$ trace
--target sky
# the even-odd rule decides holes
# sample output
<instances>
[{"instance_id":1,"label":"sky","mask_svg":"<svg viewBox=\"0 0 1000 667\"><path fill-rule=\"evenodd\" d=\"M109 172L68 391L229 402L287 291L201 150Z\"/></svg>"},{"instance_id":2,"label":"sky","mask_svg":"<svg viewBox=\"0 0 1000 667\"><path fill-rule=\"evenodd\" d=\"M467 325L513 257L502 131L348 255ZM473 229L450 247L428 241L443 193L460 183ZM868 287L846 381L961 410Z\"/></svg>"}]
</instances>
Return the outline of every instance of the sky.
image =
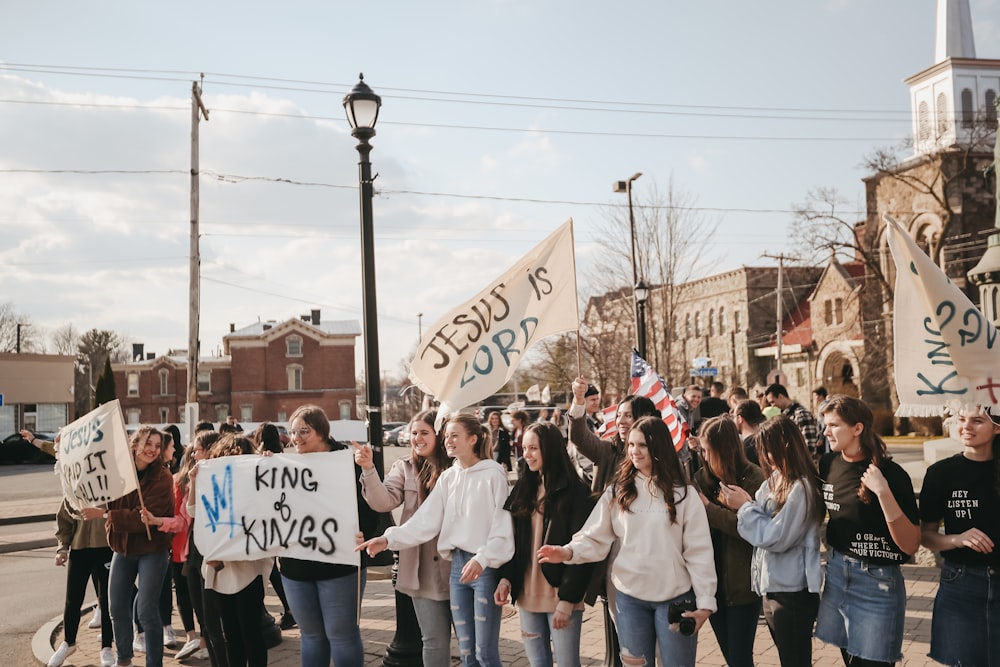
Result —
<instances>
[{"instance_id":1,"label":"sky","mask_svg":"<svg viewBox=\"0 0 1000 667\"><path fill-rule=\"evenodd\" d=\"M875 148L898 144L910 133L909 95L904 79L934 64L934 0L775 0L768 3L502 0L353 3L334 1L141 3L125 0L6 2L0 35L0 302L8 301L44 333L70 322L79 329L112 329L156 354L187 347L190 226L191 86L201 76L209 120L200 124L201 354L219 354L229 326L296 317L318 307L324 319L362 320L357 154L341 104L360 72L383 100L371 157L377 192L373 202L381 368L394 376L416 345L419 329L476 293L567 219L573 218L581 295L588 296L587 267L603 249L599 228L610 207L626 207L626 196L612 191L613 182L642 171L633 194L674 185L719 225L702 275L776 262L762 255L787 251L792 207L816 187L836 188L860 217L864 207L862 159ZM978 58L1000 58L1000 0L971 0ZM356 370L364 368L359 338Z\"/></svg>"}]
</instances>

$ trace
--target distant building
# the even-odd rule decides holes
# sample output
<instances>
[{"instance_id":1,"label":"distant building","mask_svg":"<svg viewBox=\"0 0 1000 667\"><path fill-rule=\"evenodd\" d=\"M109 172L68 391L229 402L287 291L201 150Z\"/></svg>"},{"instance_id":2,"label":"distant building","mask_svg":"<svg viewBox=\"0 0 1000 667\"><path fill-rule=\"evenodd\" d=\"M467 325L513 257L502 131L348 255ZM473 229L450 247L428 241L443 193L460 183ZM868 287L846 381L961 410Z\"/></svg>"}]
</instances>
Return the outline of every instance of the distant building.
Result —
<instances>
[{"instance_id":1,"label":"distant building","mask_svg":"<svg viewBox=\"0 0 1000 667\"><path fill-rule=\"evenodd\" d=\"M223 337L223 356L200 358L198 364L198 387L199 419L222 422L231 413L241 422L284 421L299 406L308 403L320 405L332 420L357 418L354 352L356 339L362 332L357 321L321 321L319 309L310 314L278 322L274 321L260 322L238 329L231 325L229 334ZM112 365L125 419L129 423L183 423L187 388L187 355L185 350L174 350L165 355L145 358L138 347L135 361Z\"/></svg>"},{"instance_id":2,"label":"distant building","mask_svg":"<svg viewBox=\"0 0 1000 667\"><path fill-rule=\"evenodd\" d=\"M72 421L75 357L63 355L0 353L0 394L2 398L0 409L0 437L5 437L23 429L53 434Z\"/></svg>"}]
</instances>

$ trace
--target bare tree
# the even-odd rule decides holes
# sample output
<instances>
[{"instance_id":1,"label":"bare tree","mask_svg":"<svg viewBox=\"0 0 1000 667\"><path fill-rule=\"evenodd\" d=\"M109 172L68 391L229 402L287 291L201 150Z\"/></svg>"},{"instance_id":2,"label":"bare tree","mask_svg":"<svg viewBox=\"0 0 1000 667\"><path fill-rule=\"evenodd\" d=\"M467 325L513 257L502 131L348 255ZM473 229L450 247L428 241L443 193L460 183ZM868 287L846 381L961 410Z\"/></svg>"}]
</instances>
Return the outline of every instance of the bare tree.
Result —
<instances>
[{"instance_id":1,"label":"bare tree","mask_svg":"<svg viewBox=\"0 0 1000 667\"><path fill-rule=\"evenodd\" d=\"M76 355L79 349L80 335L72 323L68 323L57 328L49 334L50 347L54 353L62 355Z\"/></svg>"},{"instance_id":2,"label":"bare tree","mask_svg":"<svg viewBox=\"0 0 1000 667\"><path fill-rule=\"evenodd\" d=\"M680 370L687 360L674 358L672 351L677 307L683 298L684 285L694 278L701 267L709 265L714 259L709 252L720 221L697 209L695 196L678 188L671 177L664 192L654 183L633 193L635 225L637 273L652 290L646 305L647 339L647 358L664 376ZM600 295L627 287L627 296L631 298L632 276L632 246L628 207L620 205L606 209L602 223L596 228L604 246L587 277L592 289ZM630 304L632 318L627 328L618 321L617 336L624 337L629 328L634 334L634 304ZM591 340L586 344L600 355L609 345ZM629 364L627 359L607 359L606 362Z\"/></svg>"},{"instance_id":3,"label":"bare tree","mask_svg":"<svg viewBox=\"0 0 1000 667\"><path fill-rule=\"evenodd\" d=\"M28 317L18 312L11 302L2 302L0 306L0 352L42 352L44 347L44 341L40 330L33 325Z\"/></svg>"}]
</instances>

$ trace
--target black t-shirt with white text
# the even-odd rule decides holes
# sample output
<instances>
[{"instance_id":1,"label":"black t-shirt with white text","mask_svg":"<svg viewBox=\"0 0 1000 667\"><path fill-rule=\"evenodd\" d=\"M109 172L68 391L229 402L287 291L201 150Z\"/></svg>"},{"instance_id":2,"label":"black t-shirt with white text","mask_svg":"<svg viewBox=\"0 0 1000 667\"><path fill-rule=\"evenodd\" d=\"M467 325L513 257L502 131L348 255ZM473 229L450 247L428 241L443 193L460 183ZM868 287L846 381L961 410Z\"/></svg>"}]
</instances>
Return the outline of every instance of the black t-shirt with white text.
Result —
<instances>
[{"instance_id":1,"label":"black t-shirt with white text","mask_svg":"<svg viewBox=\"0 0 1000 667\"><path fill-rule=\"evenodd\" d=\"M994 486L995 462L991 460L981 462L968 459L960 453L928 466L922 486L920 501L920 519L924 522L937 522L944 520L945 534L958 534L975 527L987 534L996 546L992 553L984 554L965 547L941 551L945 558L956 563L979 566L1000 566L1000 499Z\"/></svg>"},{"instance_id":2,"label":"black t-shirt with white text","mask_svg":"<svg viewBox=\"0 0 1000 667\"><path fill-rule=\"evenodd\" d=\"M827 543L837 551L878 564L902 564L910 558L892 539L880 503L874 493L870 493L871 503L864 503L858 495L862 476L870 464L869 460L851 462L845 461L839 452L831 452L822 458L819 471L824 499L829 516L827 527ZM911 480L905 470L891 460L885 460L880 467L892 493L904 514L915 526L918 522L918 511Z\"/></svg>"}]
</instances>

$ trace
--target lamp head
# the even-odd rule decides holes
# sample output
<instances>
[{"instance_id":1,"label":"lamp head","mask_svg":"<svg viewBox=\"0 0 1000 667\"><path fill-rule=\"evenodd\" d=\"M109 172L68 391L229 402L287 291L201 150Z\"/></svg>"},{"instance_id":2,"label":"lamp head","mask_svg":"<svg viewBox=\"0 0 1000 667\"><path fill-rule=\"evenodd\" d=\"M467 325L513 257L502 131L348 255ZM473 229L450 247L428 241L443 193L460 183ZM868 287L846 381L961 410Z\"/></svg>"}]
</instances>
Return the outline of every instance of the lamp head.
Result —
<instances>
[{"instance_id":1,"label":"lamp head","mask_svg":"<svg viewBox=\"0 0 1000 667\"><path fill-rule=\"evenodd\" d=\"M352 135L360 140L366 140L375 135L375 127L382 99L363 81L363 72L359 77L359 81L345 97L343 103L348 121L352 129Z\"/></svg>"}]
</instances>

